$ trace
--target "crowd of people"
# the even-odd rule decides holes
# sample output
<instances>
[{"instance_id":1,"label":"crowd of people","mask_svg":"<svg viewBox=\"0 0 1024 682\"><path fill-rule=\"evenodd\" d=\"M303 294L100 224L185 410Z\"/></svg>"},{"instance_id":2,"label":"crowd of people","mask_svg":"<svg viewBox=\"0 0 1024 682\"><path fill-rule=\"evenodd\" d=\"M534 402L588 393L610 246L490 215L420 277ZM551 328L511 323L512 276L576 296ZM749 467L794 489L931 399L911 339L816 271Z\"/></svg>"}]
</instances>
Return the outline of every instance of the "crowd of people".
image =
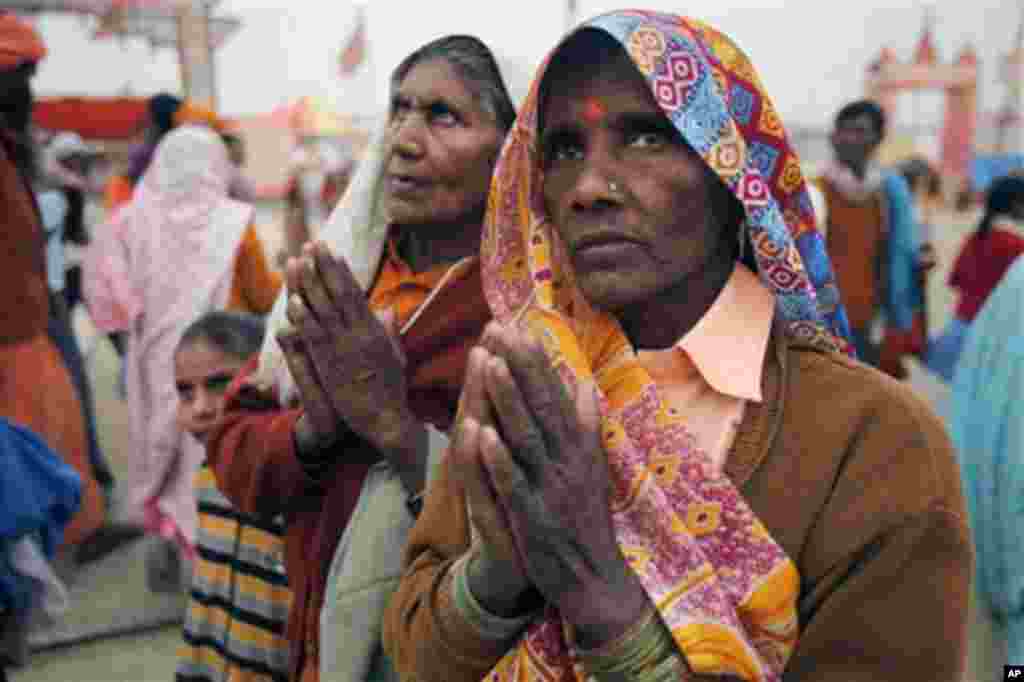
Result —
<instances>
[{"instance_id":1,"label":"crowd of people","mask_svg":"<svg viewBox=\"0 0 1024 682\"><path fill-rule=\"evenodd\" d=\"M60 571L26 573L27 552L42 566L89 563L143 534L155 540L145 567L149 589L189 596L175 680L317 682L532 680L964 680L970 595L975 589L1005 632L1008 662L1024 664L1018 461L1024 445L1024 263L1024 179L1002 178L989 189L983 218L956 258L949 284L960 296L952 322L929 339L927 279L937 262L929 223L938 180L925 163L886 170L874 160L888 128L883 110L868 100L845 105L834 120L834 162L809 180L753 64L728 36L695 18L625 9L587 20L552 48L521 105L513 103L491 50L472 35L449 35L415 49L391 74L389 112L358 163L331 180L329 217L314 229L298 183L290 202L282 268L261 244L239 139L227 134L215 113L168 94L153 97L144 140L104 189L105 221L85 225L90 146L73 134L59 135L39 154L31 138L32 75L47 49L31 25L0 13L0 168L5 225L0 367L0 446L18 463L0 476L0 493L25 497L26 514L3 535L0 587L6 629L24 625L27 579L61 595ZM128 480L116 482L96 434L95 405L68 311L80 304L121 354L131 429ZM911 356L953 388L946 422L905 381Z\"/></svg>"}]
</instances>

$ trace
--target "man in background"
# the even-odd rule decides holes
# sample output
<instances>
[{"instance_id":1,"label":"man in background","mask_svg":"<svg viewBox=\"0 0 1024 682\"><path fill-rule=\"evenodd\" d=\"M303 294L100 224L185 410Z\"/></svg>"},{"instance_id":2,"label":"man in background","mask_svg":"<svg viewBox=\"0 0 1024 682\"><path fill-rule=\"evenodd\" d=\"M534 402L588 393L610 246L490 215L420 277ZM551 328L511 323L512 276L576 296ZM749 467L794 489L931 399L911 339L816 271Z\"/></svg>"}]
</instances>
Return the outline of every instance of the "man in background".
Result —
<instances>
[{"instance_id":1,"label":"man in background","mask_svg":"<svg viewBox=\"0 0 1024 682\"><path fill-rule=\"evenodd\" d=\"M921 353L925 342L923 270L927 269L914 212L913 199L906 181L900 173L884 171L874 160L886 132L886 116L875 102L859 100L845 106L837 113L831 140L835 159L814 183L823 195L823 215L819 217L859 358L901 380L908 375L901 359L906 355ZM876 331L879 324L883 330L880 336Z\"/></svg>"}]
</instances>

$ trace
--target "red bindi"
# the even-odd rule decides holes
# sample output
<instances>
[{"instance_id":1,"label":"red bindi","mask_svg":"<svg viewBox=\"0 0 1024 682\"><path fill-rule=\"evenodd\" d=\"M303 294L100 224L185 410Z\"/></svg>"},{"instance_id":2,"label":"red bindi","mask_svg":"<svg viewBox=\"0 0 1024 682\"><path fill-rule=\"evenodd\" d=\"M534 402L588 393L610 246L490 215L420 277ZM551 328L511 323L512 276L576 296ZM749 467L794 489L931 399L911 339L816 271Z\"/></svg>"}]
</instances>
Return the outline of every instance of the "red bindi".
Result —
<instances>
[{"instance_id":1,"label":"red bindi","mask_svg":"<svg viewBox=\"0 0 1024 682\"><path fill-rule=\"evenodd\" d=\"M592 123L598 121L606 114L606 110L603 104L598 101L590 98L585 104L583 114L587 121Z\"/></svg>"}]
</instances>

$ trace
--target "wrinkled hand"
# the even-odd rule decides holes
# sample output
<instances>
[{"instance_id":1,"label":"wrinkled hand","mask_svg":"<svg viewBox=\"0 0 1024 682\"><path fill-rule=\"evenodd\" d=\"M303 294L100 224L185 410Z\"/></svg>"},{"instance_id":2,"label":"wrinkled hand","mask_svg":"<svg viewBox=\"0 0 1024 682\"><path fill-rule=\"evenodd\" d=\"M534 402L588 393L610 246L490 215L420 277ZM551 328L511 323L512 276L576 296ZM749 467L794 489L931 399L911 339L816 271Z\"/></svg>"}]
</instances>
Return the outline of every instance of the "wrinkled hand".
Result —
<instances>
[{"instance_id":1,"label":"wrinkled hand","mask_svg":"<svg viewBox=\"0 0 1024 682\"><path fill-rule=\"evenodd\" d=\"M585 647L599 646L627 630L650 605L645 592L617 546L610 511L611 481L600 435L600 415L597 394L592 390L582 390L578 405L574 405L542 347L516 330L491 323L481 342L486 351L486 387L499 429L482 429L480 448L486 468L509 527L518 555L530 582L575 626L577 639Z\"/></svg>"},{"instance_id":2,"label":"wrinkled hand","mask_svg":"<svg viewBox=\"0 0 1024 682\"><path fill-rule=\"evenodd\" d=\"M466 496L470 523L478 534L468 568L468 579L471 592L486 610L499 616L512 617L528 611L539 604L539 595L532 589L515 547L508 523L491 487L482 456L482 442L497 438L492 417L492 411L485 387L488 353L481 348L474 348L470 354L463 388L461 410L449 453L456 479Z\"/></svg>"},{"instance_id":3,"label":"wrinkled hand","mask_svg":"<svg viewBox=\"0 0 1024 682\"><path fill-rule=\"evenodd\" d=\"M287 313L290 321L302 339L306 357L311 363L327 404L350 429L383 453L402 451L408 442L411 429L421 428L407 406L406 395L405 363L395 338L382 321L370 311L364 294L345 263L332 257L325 244L315 243L304 247L303 257L289 261L286 274L290 297ZM316 419L327 420L326 411L321 410ZM317 432L322 428L317 420Z\"/></svg>"},{"instance_id":4,"label":"wrinkled hand","mask_svg":"<svg viewBox=\"0 0 1024 682\"><path fill-rule=\"evenodd\" d=\"M331 406L325 391L320 384L312 361L306 351L301 334L292 326L278 332L276 338L283 352L287 364L296 386L303 409L303 413L295 427L295 440L301 454L309 454L331 446L340 438L343 425Z\"/></svg>"}]
</instances>

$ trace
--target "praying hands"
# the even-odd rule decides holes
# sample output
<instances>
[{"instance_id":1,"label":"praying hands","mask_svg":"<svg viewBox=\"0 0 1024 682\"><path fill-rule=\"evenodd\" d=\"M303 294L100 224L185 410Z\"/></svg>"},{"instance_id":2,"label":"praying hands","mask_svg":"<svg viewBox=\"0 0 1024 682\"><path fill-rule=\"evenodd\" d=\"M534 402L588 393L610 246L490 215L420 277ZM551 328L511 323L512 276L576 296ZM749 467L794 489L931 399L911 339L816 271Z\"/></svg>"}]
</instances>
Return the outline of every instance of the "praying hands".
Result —
<instances>
[{"instance_id":1,"label":"praying hands","mask_svg":"<svg viewBox=\"0 0 1024 682\"><path fill-rule=\"evenodd\" d=\"M291 326L277 335L302 398L304 415L297 426L297 440L301 448L329 447L350 432L373 446L378 453L389 459L411 492L420 492L424 474L424 434L422 426L409 409L406 398L405 361L387 314L378 316L370 310L364 294L345 263L334 258L323 243L306 245L302 258L289 260L286 273L290 298L287 312Z\"/></svg>"},{"instance_id":2,"label":"praying hands","mask_svg":"<svg viewBox=\"0 0 1024 682\"><path fill-rule=\"evenodd\" d=\"M481 537L467 569L470 590L484 607L497 615L519 615L542 599L555 607L574 626L578 643L585 648L597 647L617 637L640 619L650 605L646 594L619 549L613 528L609 502L612 487L600 435L600 413L596 394L589 386L573 405L542 347L518 331L492 323L471 355L464 389L462 418L457 426L452 455L468 500L470 519Z\"/></svg>"}]
</instances>

